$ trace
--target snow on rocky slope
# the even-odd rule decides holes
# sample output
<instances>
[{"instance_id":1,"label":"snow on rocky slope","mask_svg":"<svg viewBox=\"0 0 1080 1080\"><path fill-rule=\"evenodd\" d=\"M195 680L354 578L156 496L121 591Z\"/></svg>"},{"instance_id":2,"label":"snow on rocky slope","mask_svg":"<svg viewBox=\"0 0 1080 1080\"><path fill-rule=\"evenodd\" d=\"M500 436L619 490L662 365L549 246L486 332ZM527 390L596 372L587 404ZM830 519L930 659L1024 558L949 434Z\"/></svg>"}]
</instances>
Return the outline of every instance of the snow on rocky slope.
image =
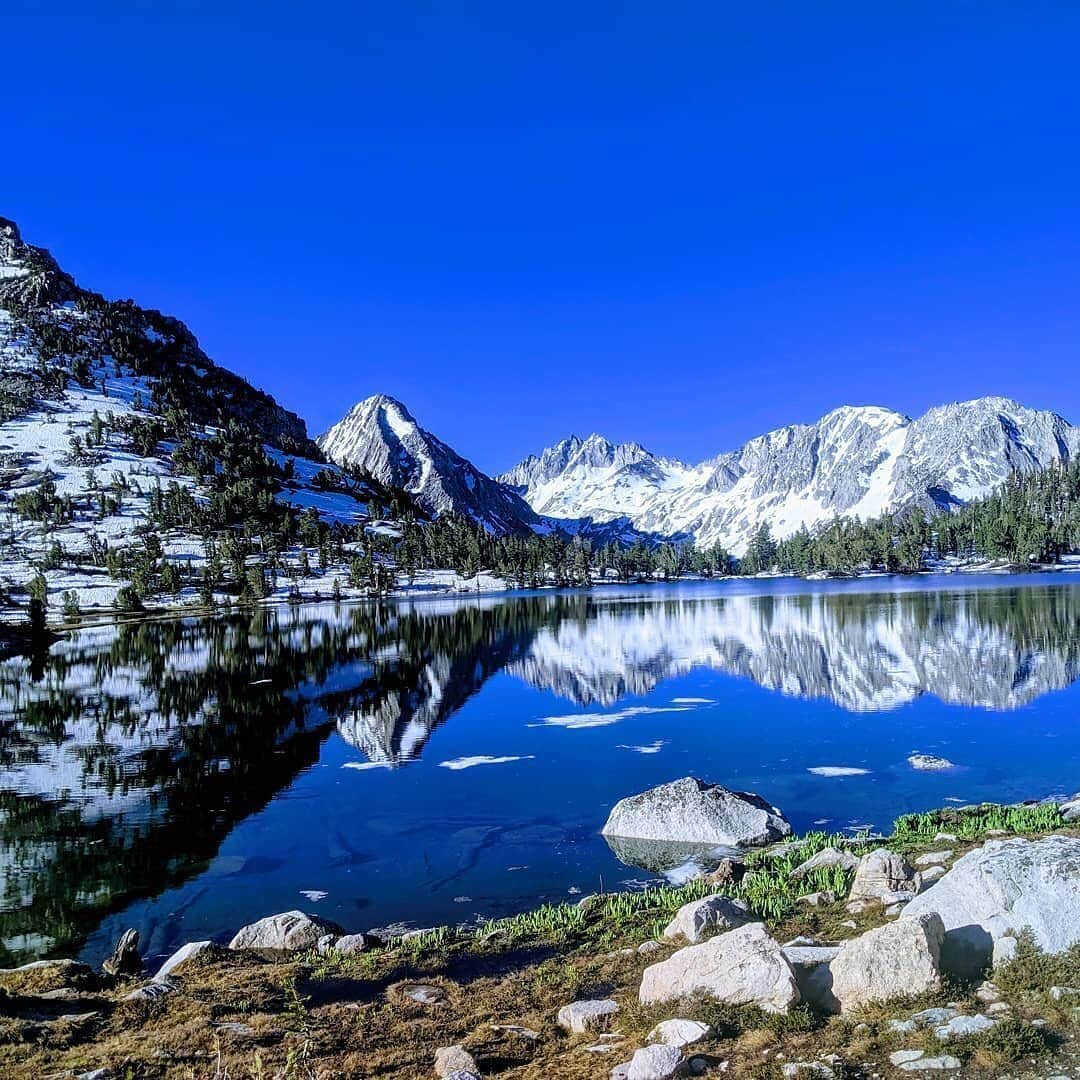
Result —
<instances>
[{"instance_id":1,"label":"snow on rocky slope","mask_svg":"<svg viewBox=\"0 0 1080 1080\"><path fill-rule=\"evenodd\" d=\"M195 438L203 438L232 419L259 435L272 459L292 470L275 497L302 510L310 506L328 521L357 522L368 517L367 493L353 482L353 493L315 482L317 473L336 474L337 468L321 461L301 419L206 356L182 322L127 302L113 303L80 288L45 250L25 243L14 223L0 217L0 537L0 594L23 606L27 582L44 568L52 611L59 612L61 595L70 592L82 610L112 606L123 581L108 574L102 553L144 543L152 492L175 482L205 503L205 486L173 465L174 445L165 438L141 447L124 429L159 422L168 408L177 408L177 385L183 387L183 407L195 422ZM171 529L161 531L164 559L195 571L205 563L205 541L191 530ZM57 525L18 513L17 499L47 490L72 501L71 519ZM196 589L187 585L169 604L197 600ZM90 431L105 431L101 444L91 446Z\"/></svg>"},{"instance_id":2,"label":"snow on rocky slope","mask_svg":"<svg viewBox=\"0 0 1080 1080\"><path fill-rule=\"evenodd\" d=\"M439 439L422 428L400 402L381 393L359 402L344 418L316 440L327 457L340 464L356 466L390 486L407 490L432 517L451 512L469 518L493 533L520 532L541 527L541 517L519 496L484 474Z\"/></svg>"},{"instance_id":3,"label":"snow on rocky slope","mask_svg":"<svg viewBox=\"0 0 1080 1080\"><path fill-rule=\"evenodd\" d=\"M990 397L933 408L917 420L881 407L841 407L809 425L791 425L753 439L740 448L693 466L651 454L635 443L615 445L595 434L583 441L573 437L525 460L498 479L512 487L539 513L572 516L590 515L599 521L618 515L627 517L639 530L667 535L690 532L700 546L720 542L738 555L762 523L768 523L777 538L824 523L838 516L867 518L912 507L947 509L991 492L1014 471L1031 471L1080 453L1080 430L1055 414L1031 409L1005 398Z\"/></svg>"}]
</instances>

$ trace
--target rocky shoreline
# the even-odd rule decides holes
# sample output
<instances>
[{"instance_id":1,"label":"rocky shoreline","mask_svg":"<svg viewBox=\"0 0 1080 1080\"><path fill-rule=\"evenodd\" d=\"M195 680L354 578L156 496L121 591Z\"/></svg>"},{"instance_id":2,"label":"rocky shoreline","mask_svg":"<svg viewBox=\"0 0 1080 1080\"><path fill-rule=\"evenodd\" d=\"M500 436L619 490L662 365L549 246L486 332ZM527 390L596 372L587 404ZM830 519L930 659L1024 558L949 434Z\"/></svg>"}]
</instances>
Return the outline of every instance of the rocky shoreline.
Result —
<instances>
[{"instance_id":1,"label":"rocky shoreline","mask_svg":"<svg viewBox=\"0 0 1080 1080\"><path fill-rule=\"evenodd\" d=\"M135 933L126 934L99 974L72 960L47 960L0 972L0 1060L14 1076L84 1077L279 1076L523 1077L658 1080L685 1075L846 1078L930 1073L1027 1077L1080 1075L1073 1042L1080 1027L1080 798L1007 806L963 807L901 818L891 837L793 836L781 811L756 796L686 778L622 802L612 810L605 833L732 846L712 873L682 887L586 898L467 931L446 927L385 937L346 929L299 910L272 915L239 929L226 947L207 941L187 943L146 979Z\"/></svg>"}]
</instances>

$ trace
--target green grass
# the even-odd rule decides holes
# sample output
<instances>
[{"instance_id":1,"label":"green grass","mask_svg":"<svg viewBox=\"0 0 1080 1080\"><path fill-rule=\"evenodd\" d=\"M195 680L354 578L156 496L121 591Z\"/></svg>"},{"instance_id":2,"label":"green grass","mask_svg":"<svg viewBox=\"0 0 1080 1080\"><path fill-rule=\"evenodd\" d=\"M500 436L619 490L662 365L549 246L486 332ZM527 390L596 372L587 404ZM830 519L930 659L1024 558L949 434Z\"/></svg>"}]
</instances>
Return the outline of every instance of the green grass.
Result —
<instances>
[{"instance_id":1,"label":"green grass","mask_svg":"<svg viewBox=\"0 0 1080 1080\"><path fill-rule=\"evenodd\" d=\"M892 839L901 843L929 843L940 832L950 833L963 840L982 839L989 831L1000 830L1019 834L1048 832L1066 825L1057 804L1038 804L1027 806L1005 806L994 804L985 804L971 808L947 809L904 815L896 820Z\"/></svg>"}]
</instances>

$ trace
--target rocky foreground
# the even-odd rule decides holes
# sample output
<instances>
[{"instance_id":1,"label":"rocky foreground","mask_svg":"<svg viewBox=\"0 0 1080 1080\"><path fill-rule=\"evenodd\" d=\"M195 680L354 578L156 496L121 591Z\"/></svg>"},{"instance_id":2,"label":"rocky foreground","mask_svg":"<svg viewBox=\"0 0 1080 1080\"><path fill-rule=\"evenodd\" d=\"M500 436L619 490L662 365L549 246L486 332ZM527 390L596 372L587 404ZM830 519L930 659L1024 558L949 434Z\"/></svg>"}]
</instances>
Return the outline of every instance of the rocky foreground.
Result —
<instances>
[{"instance_id":1,"label":"rocky foreground","mask_svg":"<svg viewBox=\"0 0 1080 1080\"><path fill-rule=\"evenodd\" d=\"M48 960L0 973L0 1064L14 1077L409 1077L658 1080L679 1076L810 1078L892 1077L910 1074L1080 1078L1080 801L964 808L902 818L890 837L793 837L781 812L761 799L688 779L625 801L614 809L605 832L641 840L687 842L696 836L738 848L708 875L683 887L588 898L464 931L445 927L388 938L346 930L300 910L274 915L239 930L228 944L190 942L147 977L133 931L124 936L100 973L72 960Z\"/></svg>"}]
</instances>

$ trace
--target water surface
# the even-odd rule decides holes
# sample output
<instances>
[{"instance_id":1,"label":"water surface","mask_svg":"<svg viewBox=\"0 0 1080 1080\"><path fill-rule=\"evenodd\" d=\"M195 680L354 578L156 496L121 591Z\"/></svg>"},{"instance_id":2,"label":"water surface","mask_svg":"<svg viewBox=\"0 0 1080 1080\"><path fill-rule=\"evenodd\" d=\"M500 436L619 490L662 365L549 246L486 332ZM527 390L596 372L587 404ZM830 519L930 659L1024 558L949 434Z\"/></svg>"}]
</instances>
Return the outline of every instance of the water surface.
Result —
<instances>
[{"instance_id":1,"label":"water surface","mask_svg":"<svg viewBox=\"0 0 1080 1080\"><path fill-rule=\"evenodd\" d=\"M414 925L472 921L595 890L639 887L679 864L608 845L598 832L616 799L688 773L762 794L784 809L796 829L886 826L901 812L981 799L1010 800L1075 791L1080 735L1080 583L1049 575L1028 577L883 579L844 583L724 582L353 606L324 606L88 628L37 657L0 662L0 965L35 958L46 951L100 958L125 927L138 927L149 955L164 954L187 940L228 937L243 922L296 906L315 911L353 930L404 922ZM956 768L921 773L907 762L914 751L947 757Z\"/></svg>"}]
</instances>

